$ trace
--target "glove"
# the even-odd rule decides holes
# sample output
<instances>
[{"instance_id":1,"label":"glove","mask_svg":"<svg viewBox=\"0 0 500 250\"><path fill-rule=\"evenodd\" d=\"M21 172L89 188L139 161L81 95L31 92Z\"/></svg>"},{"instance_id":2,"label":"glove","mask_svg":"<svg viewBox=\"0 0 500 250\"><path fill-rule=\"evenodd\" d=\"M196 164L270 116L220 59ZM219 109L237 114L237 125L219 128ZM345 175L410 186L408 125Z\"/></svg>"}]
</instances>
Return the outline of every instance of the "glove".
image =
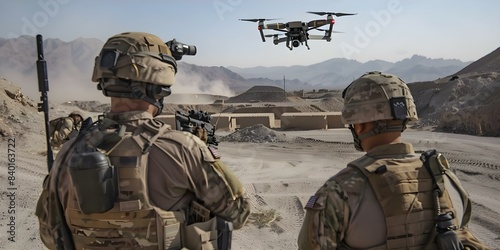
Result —
<instances>
[{"instance_id":1,"label":"glove","mask_svg":"<svg viewBox=\"0 0 500 250\"><path fill-rule=\"evenodd\" d=\"M206 143L208 142L208 133L203 127L198 125L193 130L193 134L200 138L200 139Z\"/></svg>"}]
</instances>

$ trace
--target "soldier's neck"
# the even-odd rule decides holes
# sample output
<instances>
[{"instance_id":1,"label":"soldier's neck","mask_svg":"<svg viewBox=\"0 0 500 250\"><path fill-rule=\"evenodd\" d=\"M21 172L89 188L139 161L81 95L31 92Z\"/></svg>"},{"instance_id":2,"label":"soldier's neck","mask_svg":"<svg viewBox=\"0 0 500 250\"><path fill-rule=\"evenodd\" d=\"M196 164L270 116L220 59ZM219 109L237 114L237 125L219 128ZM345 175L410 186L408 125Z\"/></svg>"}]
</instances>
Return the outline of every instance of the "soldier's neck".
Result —
<instances>
[{"instance_id":1,"label":"soldier's neck","mask_svg":"<svg viewBox=\"0 0 500 250\"><path fill-rule=\"evenodd\" d=\"M111 100L111 112L120 112L141 111L146 111L152 114L155 114L157 107L156 107L145 101L138 99L134 99L122 98L112 97Z\"/></svg>"}]
</instances>

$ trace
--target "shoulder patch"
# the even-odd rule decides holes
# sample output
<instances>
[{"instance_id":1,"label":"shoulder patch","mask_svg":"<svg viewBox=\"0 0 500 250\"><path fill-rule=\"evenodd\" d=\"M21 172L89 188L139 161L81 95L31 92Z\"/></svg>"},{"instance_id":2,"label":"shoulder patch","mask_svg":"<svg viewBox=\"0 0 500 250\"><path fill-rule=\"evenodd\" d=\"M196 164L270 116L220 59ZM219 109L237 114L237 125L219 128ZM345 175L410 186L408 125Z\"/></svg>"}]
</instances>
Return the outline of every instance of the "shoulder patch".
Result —
<instances>
[{"instance_id":1,"label":"shoulder patch","mask_svg":"<svg viewBox=\"0 0 500 250\"><path fill-rule=\"evenodd\" d=\"M305 206L305 208L313 209L314 206L318 198L318 196L316 195L312 195L314 196L311 196Z\"/></svg>"}]
</instances>

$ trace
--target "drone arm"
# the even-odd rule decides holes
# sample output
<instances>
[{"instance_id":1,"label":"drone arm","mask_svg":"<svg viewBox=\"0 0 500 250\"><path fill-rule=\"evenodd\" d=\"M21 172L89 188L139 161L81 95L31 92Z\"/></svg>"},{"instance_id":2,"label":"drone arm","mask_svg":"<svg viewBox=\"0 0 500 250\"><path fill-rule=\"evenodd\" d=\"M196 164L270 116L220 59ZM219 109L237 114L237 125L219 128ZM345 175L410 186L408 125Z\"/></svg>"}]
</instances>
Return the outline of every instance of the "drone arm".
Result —
<instances>
[{"instance_id":1,"label":"drone arm","mask_svg":"<svg viewBox=\"0 0 500 250\"><path fill-rule=\"evenodd\" d=\"M329 19L330 23L328 31L326 31L325 36L326 39L324 40L331 41L331 37L333 29L333 26L335 22L336 21L332 18L330 21Z\"/></svg>"},{"instance_id":2,"label":"drone arm","mask_svg":"<svg viewBox=\"0 0 500 250\"><path fill-rule=\"evenodd\" d=\"M267 41L265 39L265 37L263 31L263 30L262 26L258 26L260 27L258 28L263 42Z\"/></svg>"},{"instance_id":3,"label":"drone arm","mask_svg":"<svg viewBox=\"0 0 500 250\"><path fill-rule=\"evenodd\" d=\"M307 27L312 28L317 28L327 24L328 22L328 20L324 19L320 19L318 20L314 20L310 21L307 23Z\"/></svg>"},{"instance_id":4,"label":"drone arm","mask_svg":"<svg viewBox=\"0 0 500 250\"><path fill-rule=\"evenodd\" d=\"M279 43L288 41L290 40L286 37L281 37L283 38L279 38L274 40L274 44L277 45Z\"/></svg>"},{"instance_id":5,"label":"drone arm","mask_svg":"<svg viewBox=\"0 0 500 250\"><path fill-rule=\"evenodd\" d=\"M309 35L309 40L325 40L329 41L331 38L329 36L323 35L325 36L321 35Z\"/></svg>"}]
</instances>

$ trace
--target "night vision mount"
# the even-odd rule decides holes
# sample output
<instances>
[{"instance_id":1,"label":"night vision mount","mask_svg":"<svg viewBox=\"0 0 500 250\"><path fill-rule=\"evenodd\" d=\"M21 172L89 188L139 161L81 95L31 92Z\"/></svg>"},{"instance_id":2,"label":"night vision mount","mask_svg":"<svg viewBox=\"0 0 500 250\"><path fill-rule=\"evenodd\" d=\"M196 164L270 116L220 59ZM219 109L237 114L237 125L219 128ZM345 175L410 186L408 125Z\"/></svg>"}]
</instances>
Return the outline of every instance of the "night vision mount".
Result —
<instances>
[{"instance_id":1,"label":"night vision mount","mask_svg":"<svg viewBox=\"0 0 500 250\"><path fill-rule=\"evenodd\" d=\"M165 43L170 49L171 52L173 57L177 60L181 60L183 55L196 55L197 51L197 50L196 46L192 45L188 45L180 42L177 42L175 38Z\"/></svg>"}]
</instances>

